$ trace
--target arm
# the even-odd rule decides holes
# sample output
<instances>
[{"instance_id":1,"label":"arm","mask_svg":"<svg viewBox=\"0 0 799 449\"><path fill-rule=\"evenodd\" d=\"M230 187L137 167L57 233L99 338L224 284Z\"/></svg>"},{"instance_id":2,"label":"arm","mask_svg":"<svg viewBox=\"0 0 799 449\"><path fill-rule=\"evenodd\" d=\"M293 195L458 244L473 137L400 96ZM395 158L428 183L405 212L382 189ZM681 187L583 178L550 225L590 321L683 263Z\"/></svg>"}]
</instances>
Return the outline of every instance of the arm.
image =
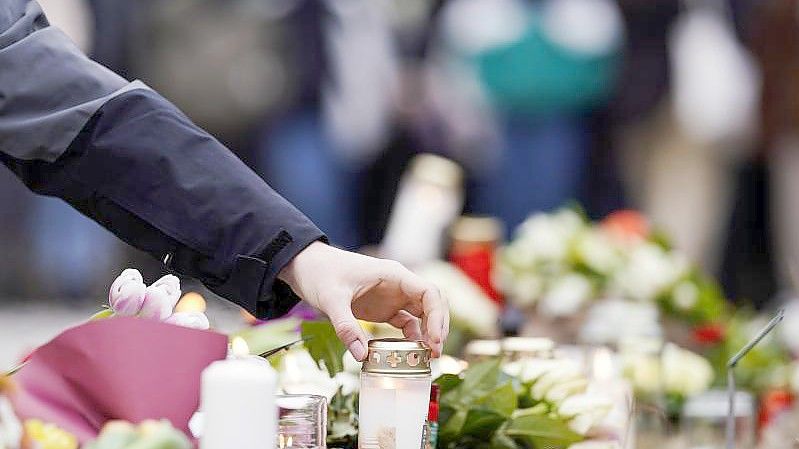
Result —
<instances>
[{"instance_id":1,"label":"arm","mask_svg":"<svg viewBox=\"0 0 799 449\"><path fill-rule=\"evenodd\" d=\"M277 194L220 143L198 127L171 104L140 82L130 83L88 59L58 30L49 26L37 3L25 0L0 0L0 159L35 192L60 197L132 245L149 253L176 271L202 280L210 289L263 318L282 315L299 300L284 283L277 279L277 273L306 246L324 236L308 219Z\"/></svg>"},{"instance_id":2,"label":"arm","mask_svg":"<svg viewBox=\"0 0 799 449\"><path fill-rule=\"evenodd\" d=\"M276 193L219 142L191 122L184 114L141 82L129 83L81 54L61 32L49 26L39 6L31 0L0 0L0 159L35 192L60 197L132 245L146 251L177 272L200 279L208 288L262 318L281 316L300 300L295 292L329 316L339 336L358 360L363 358L368 337L357 323L356 318L389 323L402 328L408 338L426 339L438 356L448 329L448 307L437 289L396 263L343 251L319 242L324 236L307 218Z\"/></svg>"}]
</instances>

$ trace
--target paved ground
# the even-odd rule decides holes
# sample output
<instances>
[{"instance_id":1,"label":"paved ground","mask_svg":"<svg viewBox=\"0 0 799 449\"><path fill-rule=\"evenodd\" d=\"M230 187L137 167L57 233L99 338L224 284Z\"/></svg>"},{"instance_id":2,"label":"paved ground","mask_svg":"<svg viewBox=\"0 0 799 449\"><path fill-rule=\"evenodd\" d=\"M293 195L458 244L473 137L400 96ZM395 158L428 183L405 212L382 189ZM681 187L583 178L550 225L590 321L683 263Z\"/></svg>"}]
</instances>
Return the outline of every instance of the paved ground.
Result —
<instances>
[{"instance_id":1,"label":"paved ground","mask_svg":"<svg viewBox=\"0 0 799 449\"><path fill-rule=\"evenodd\" d=\"M57 302L49 303L41 301L26 302L18 301L4 301L0 298L0 372L16 364L20 357L38 345L44 343L68 327L81 323L99 309L99 305L95 307L85 305L68 307ZM243 326L238 310L236 307L220 300L210 300L208 315L214 327L223 331L229 331Z\"/></svg>"}]
</instances>

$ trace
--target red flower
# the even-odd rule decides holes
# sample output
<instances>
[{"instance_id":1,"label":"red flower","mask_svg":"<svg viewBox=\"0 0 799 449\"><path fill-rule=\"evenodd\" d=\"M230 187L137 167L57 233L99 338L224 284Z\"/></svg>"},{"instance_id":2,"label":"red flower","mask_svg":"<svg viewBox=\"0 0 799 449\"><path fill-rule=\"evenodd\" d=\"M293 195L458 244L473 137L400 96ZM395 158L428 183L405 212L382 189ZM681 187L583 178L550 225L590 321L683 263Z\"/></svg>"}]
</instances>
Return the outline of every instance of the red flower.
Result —
<instances>
[{"instance_id":1,"label":"red flower","mask_svg":"<svg viewBox=\"0 0 799 449\"><path fill-rule=\"evenodd\" d=\"M694 339L701 344L712 345L721 342L724 338L726 333L724 326L718 323L710 323L698 326L694 330Z\"/></svg>"},{"instance_id":2,"label":"red flower","mask_svg":"<svg viewBox=\"0 0 799 449\"><path fill-rule=\"evenodd\" d=\"M634 210L618 210L605 217L600 224L602 228L612 234L625 240L639 238L647 238L650 233L650 226L649 222L645 216L639 212Z\"/></svg>"},{"instance_id":3,"label":"red flower","mask_svg":"<svg viewBox=\"0 0 799 449\"><path fill-rule=\"evenodd\" d=\"M758 418L758 423L761 428L767 425L778 415L784 411L789 410L794 402L794 398L791 392L783 389L774 389L767 392L761 397L760 412Z\"/></svg>"}]
</instances>

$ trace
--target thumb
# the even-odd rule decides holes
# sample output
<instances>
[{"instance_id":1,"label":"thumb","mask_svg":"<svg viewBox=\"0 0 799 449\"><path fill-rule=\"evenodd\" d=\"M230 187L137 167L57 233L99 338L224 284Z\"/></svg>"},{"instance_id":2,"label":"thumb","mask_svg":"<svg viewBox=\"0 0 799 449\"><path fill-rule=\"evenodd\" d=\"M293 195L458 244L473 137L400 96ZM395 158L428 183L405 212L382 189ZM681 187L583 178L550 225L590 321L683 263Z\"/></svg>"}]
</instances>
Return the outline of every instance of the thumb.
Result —
<instances>
[{"instance_id":1,"label":"thumb","mask_svg":"<svg viewBox=\"0 0 799 449\"><path fill-rule=\"evenodd\" d=\"M338 337L344 344L356 360L361 361L366 357L368 340L367 336L354 316L348 302L336 302L334 307L327 313Z\"/></svg>"}]
</instances>

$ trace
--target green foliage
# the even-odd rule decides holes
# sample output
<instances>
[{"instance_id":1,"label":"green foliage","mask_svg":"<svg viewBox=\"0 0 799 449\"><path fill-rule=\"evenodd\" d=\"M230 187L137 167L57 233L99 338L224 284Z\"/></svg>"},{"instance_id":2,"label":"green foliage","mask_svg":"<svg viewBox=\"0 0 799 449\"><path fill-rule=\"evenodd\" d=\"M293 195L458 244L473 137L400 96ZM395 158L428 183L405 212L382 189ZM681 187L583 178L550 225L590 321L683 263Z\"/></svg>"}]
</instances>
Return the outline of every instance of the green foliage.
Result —
<instances>
[{"instance_id":1,"label":"green foliage","mask_svg":"<svg viewBox=\"0 0 799 449\"><path fill-rule=\"evenodd\" d=\"M345 346L341 342L338 338L332 325L329 321L304 321L301 326L301 335L305 340L304 344L310 354L320 367L324 366L331 377L344 370L343 361L343 356L346 350Z\"/></svg>"},{"instance_id":2,"label":"green foliage","mask_svg":"<svg viewBox=\"0 0 799 449\"><path fill-rule=\"evenodd\" d=\"M439 447L448 449L463 448L488 449L545 449L565 447L584 438L572 431L564 420L549 412L551 408L546 402L534 400L529 394L530 386L502 373L500 359L494 359L474 365L464 372L461 380L451 375L445 375L436 380L442 387L441 405L439 439Z\"/></svg>"}]
</instances>

